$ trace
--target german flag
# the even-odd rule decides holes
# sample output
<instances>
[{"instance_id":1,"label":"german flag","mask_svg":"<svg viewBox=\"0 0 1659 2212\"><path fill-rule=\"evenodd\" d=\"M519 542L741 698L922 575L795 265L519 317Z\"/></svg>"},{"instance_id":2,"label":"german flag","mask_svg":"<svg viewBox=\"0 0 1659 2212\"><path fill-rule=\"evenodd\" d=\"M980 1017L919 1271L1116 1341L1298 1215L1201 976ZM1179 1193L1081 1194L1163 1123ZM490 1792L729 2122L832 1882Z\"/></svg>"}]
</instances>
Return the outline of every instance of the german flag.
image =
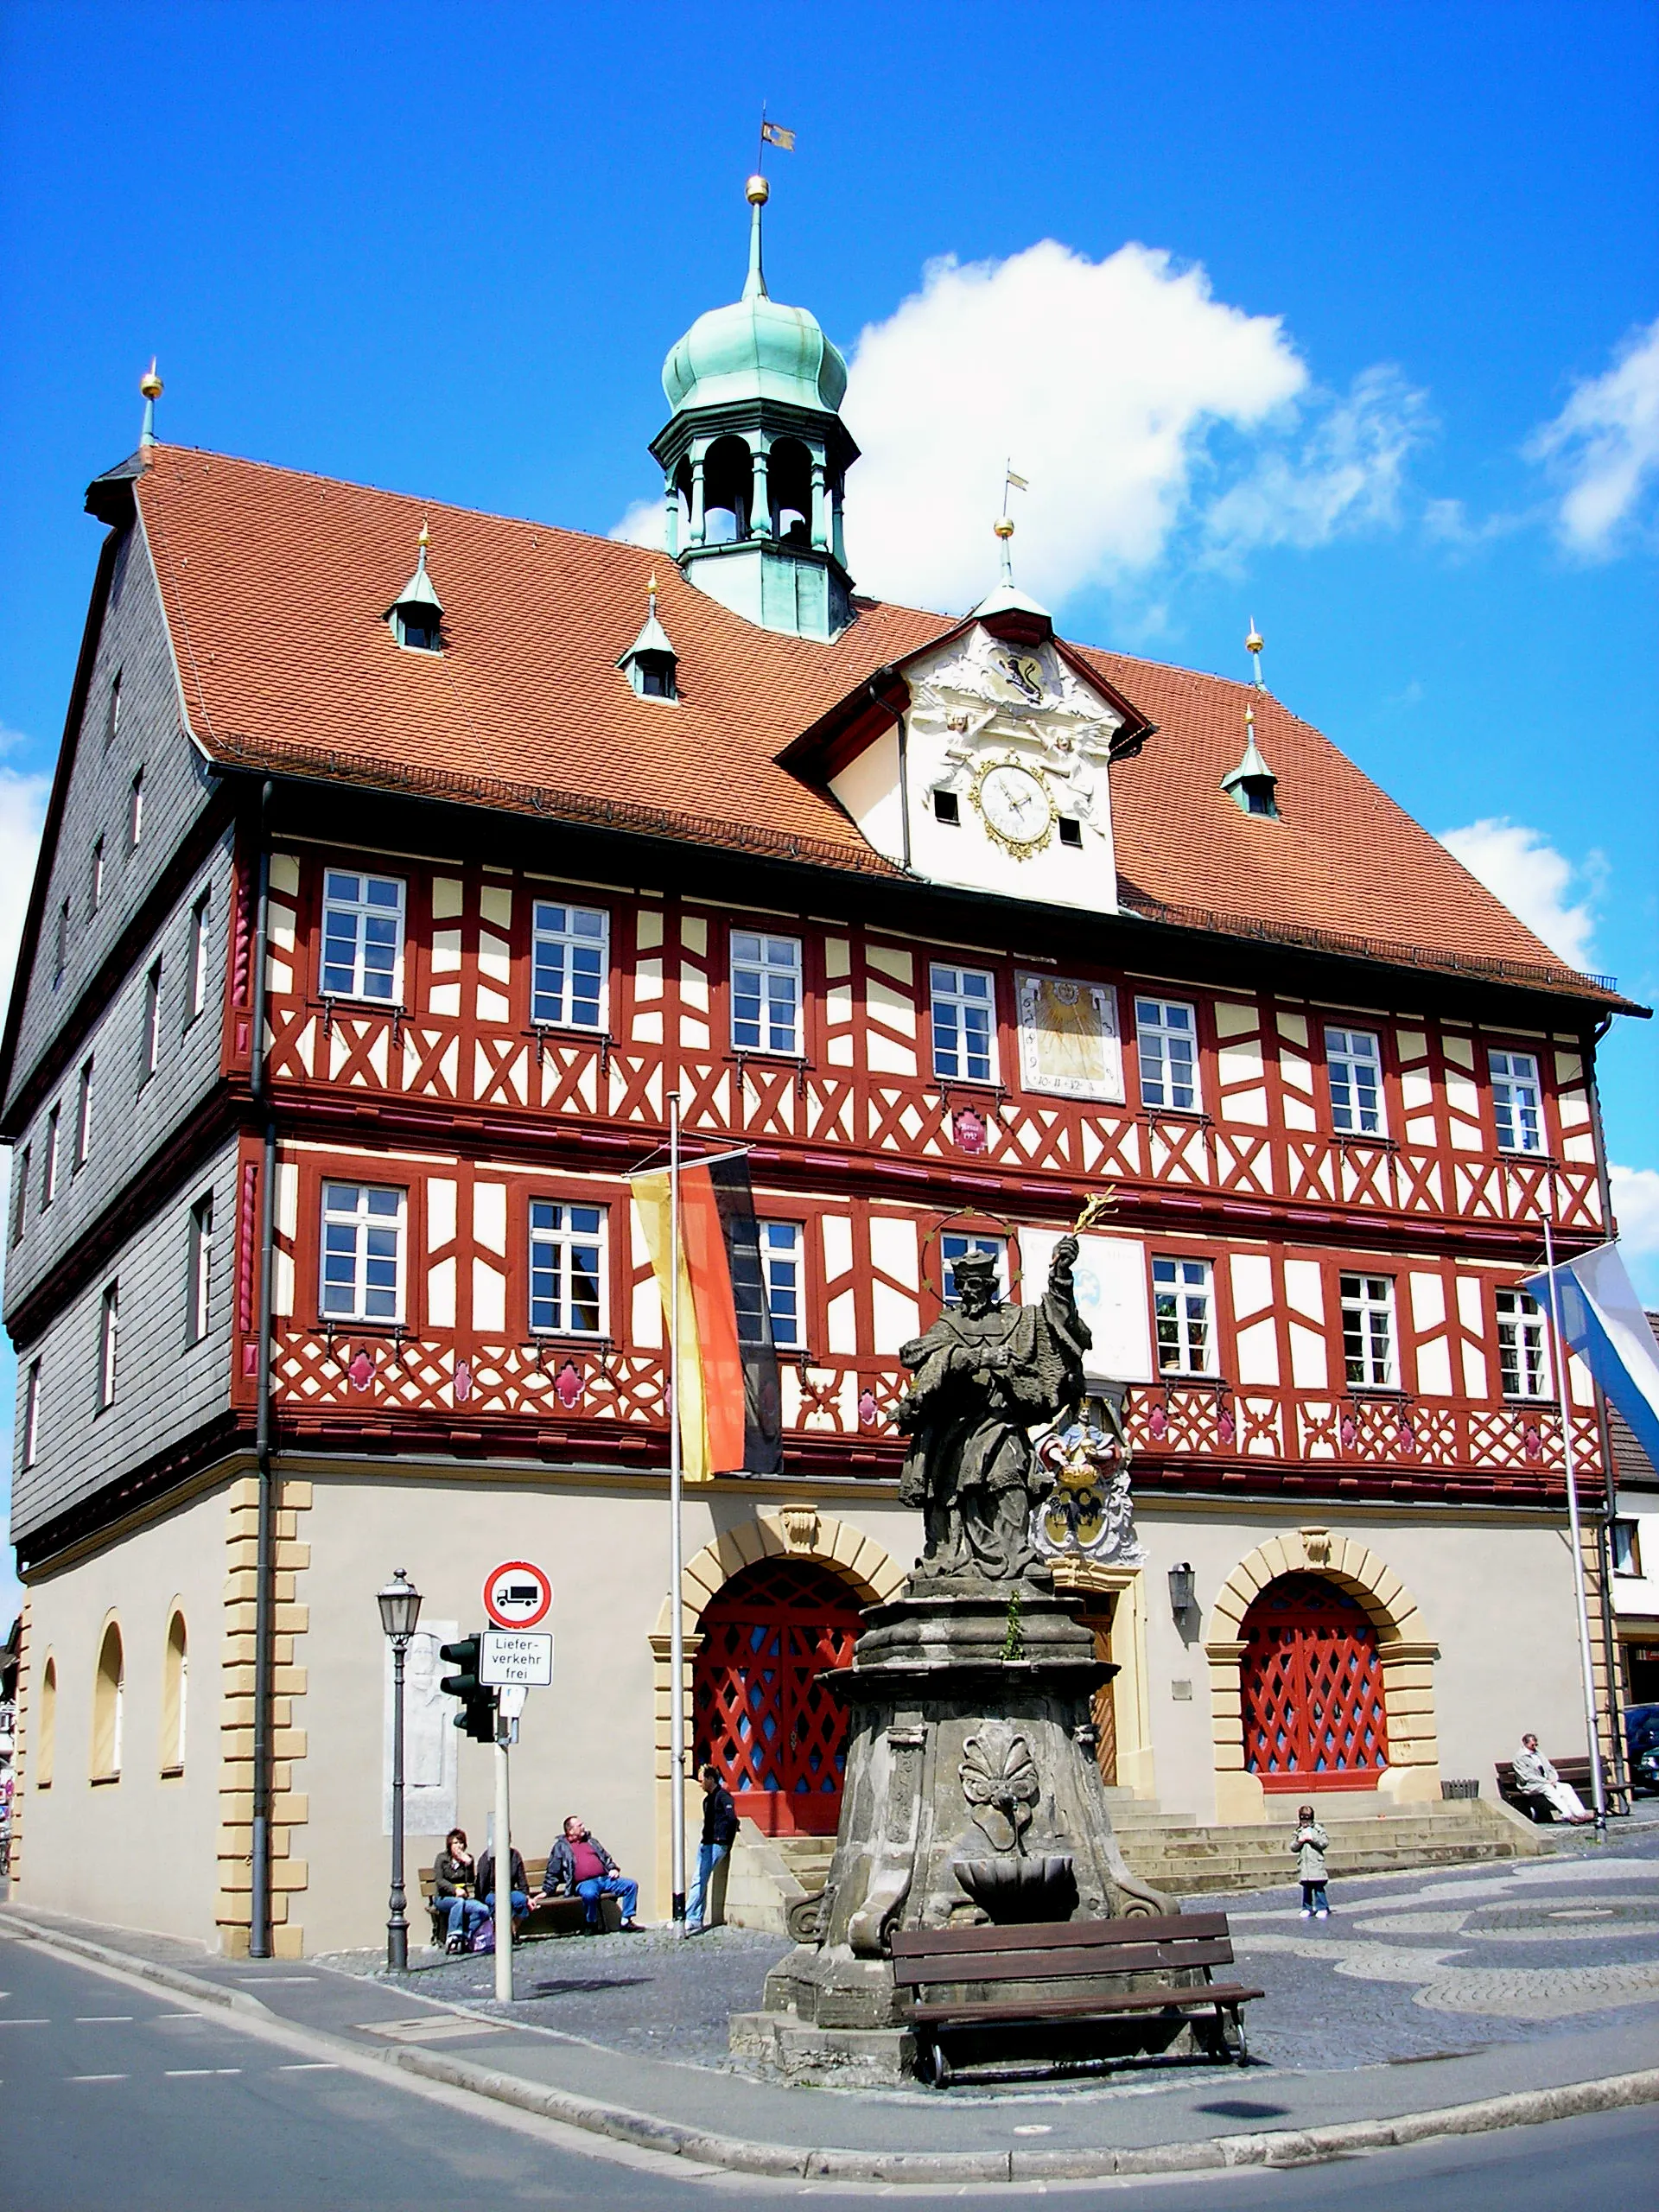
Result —
<instances>
[{"instance_id":1,"label":"german flag","mask_svg":"<svg viewBox=\"0 0 1659 2212\"><path fill-rule=\"evenodd\" d=\"M777 1365L746 1154L729 1153L683 1164L680 1169L679 1416L684 1480L696 1484L726 1472L781 1472L781 1415ZM671 1313L672 1251L669 1170L658 1166L631 1177L633 1200L661 1295L665 1325Z\"/></svg>"}]
</instances>

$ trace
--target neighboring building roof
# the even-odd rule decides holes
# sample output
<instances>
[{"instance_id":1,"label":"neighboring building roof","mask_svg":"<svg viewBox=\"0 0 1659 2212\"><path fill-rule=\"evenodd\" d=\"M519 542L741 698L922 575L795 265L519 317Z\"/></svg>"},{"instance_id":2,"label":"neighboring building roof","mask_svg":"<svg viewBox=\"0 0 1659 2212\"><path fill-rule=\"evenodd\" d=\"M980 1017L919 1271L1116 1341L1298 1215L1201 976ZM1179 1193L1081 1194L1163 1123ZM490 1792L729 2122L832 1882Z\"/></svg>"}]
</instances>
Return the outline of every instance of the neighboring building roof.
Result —
<instances>
[{"instance_id":1,"label":"neighboring building roof","mask_svg":"<svg viewBox=\"0 0 1659 2212\"><path fill-rule=\"evenodd\" d=\"M762 631L686 583L671 562L642 548L207 453L157 446L91 487L93 512L113 517L130 480L149 540L194 734L221 761L454 794L456 798L802 857L834 868L893 876L829 793L778 764L788 744L878 673L951 630L958 619L861 599L853 625L830 643ZM1115 842L1124 904L1165 918L1444 964L1511 963L1517 979L1603 995L1561 963L1319 732L1253 686L1094 649L1079 649L1108 682L1159 727L1142 753L1112 768ZM444 587L446 651L429 657L397 652L383 622L424 515ZM619 671L653 566L678 660L679 703L639 699ZM1220 787L1238 757L1248 703L1277 776L1282 820L1246 816Z\"/></svg>"}]
</instances>

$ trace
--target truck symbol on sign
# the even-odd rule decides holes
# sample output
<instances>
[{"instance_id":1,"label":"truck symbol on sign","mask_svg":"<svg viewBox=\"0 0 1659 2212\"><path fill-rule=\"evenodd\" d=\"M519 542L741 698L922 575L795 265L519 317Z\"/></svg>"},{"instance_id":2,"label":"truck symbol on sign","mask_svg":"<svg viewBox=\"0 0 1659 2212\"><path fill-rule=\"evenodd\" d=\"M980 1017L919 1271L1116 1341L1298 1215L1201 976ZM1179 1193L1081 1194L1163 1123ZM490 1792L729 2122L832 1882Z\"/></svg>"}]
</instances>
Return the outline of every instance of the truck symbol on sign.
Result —
<instances>
[{"instance_id":1,"label":"truck symbol on sign","mask_svg":"<svg viewBox=\"0 0 1659 2212\"><path fill-rule=\"evenodd\" d=\"M498 1604L505 1606L522 1605L534 1605L539 1602L541 1592L535 1584L516 1583L498 1586L495 1594Z\"/></svg>"}]
</instances>

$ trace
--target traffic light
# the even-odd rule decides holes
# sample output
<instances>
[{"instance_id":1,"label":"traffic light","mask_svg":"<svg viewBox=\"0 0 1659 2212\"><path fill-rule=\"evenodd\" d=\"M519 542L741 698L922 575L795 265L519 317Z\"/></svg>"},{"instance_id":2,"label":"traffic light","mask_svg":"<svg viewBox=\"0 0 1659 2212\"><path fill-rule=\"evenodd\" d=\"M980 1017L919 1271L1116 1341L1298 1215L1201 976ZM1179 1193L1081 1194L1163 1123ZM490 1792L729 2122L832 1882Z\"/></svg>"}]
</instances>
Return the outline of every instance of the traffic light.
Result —
<instances>
[{"instance_id":1,"label":"traffic light","mask_svg":"<svg viewBox=\"0 0 1659 2212\"><path fill-rule=\"evenodd\" d=\"M440 1657L454 1664L459 1671L440 1678L440 1691L461 1700L462 1710L453 1717L453 1725L464 1730L474 1739L489 1744L495 1740L497 1697L494 1688L484 1686L478 1681L481 1638L476 1635L440 1646Z\"/></svg>"}]
</instances>

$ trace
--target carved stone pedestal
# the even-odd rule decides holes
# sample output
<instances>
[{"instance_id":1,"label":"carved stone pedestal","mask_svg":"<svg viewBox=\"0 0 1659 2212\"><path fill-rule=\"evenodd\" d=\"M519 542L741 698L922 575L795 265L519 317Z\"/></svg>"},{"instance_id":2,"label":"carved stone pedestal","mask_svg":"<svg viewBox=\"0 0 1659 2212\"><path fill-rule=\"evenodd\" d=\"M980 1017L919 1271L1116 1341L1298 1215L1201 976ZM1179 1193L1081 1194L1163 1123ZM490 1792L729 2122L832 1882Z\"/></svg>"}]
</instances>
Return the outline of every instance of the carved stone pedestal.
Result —
<instances>
[{"instance_id":1,"label":"carved stone pedestal","mask_svg":"<svg viewBox=\"0 0 1659 2212\"><path fill-rule=\"evenodd\" d=\"M892 1930L982 1925L993 1913L1000 1919L1096 1918L1173 1909L1128 1870L1116 1844L1096 1762L1090 1696L1114 1672L1041 1573L1015 1584L917 1575L900 1599L868 1611L851 1667L824 1679L850 1708L851 1726L837 1845L818 1913L815 1941L803 1942L768 1975L762 2012L732 2020L732 2048L805 2078L898 2079L912 2056L887 1951Z\"/></svg>"}]
</instances>

